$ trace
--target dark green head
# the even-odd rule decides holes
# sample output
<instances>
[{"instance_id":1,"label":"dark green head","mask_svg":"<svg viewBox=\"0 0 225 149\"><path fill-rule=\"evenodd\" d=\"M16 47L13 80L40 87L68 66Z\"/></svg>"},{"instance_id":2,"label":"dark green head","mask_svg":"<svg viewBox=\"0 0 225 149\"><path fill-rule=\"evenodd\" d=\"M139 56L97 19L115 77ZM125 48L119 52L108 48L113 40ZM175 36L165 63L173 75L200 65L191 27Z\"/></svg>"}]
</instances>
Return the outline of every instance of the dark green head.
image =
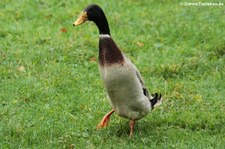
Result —
<instances>
[{"instance_id":1,"label":"dark green head","mask_svg":"<svg viewBox=\"0 0 225 149\"><path fill-rule=\"evenodd\" d=\"M95 4L90 4L92 5L87 6L83 11L78 18L73 24L75 26L79 25L83 23L88 20L91 21L93 21L97 26L99 30L99 33L102 34L109 34L110 36L110 31L109 29L108 22L105 15L103 11L99 6Z\"/></svg>"}]
</instances>

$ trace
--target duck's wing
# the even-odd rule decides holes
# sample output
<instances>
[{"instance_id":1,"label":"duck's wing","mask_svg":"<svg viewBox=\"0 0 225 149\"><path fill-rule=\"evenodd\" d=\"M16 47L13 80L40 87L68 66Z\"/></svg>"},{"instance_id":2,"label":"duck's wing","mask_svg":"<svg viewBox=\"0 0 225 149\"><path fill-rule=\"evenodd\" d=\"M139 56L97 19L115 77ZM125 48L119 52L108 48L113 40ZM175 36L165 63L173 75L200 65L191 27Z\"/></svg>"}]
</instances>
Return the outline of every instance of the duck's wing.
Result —
<instances>
[{"instance_id":1,"label":"duck's wing","mask_svg":"<svg viewBox=\"0 0 225 149\"><path fill-rule=\"evenodd\" d=\"M152 97L149 92L146 86L145 85L144 81L140 73L136 67L135 66L136 70L136 75L142 86L143 94L150 99L152 98Z\"/></svg>"},{"instance_id":2,"label":"duck's wing","mask_svg":"<svg viewBox=\"0 0 225 149\"><path fill-rule=\"evenodd\" d=\"M155 93L154 97L152 97L149 93L148 89L147 89L143 80L139 71L136 69L136 73L137 77L139 80L142 86L143 92L146 97L148 97L149 101L150 100L152 108L153 110L153 108L158 106L161 105L162 101L161 95L160 93L158 97L158 93Z\"/></svg>"},{"instance_id":3,"label":"duck's wing","mask_svg":"<svg viewBox=\"0 0 225 149\"><path fill-rule=\"evenodd\" d=\"M142 87L143 93L149 100L151 103L152 109L155 107L159 106L162 102L162 97L160 93L158 97L158 92L157 94L156 92L154 97L152 97L147 88L145 85L144 81L139 71L133 63L127 58L126 59L131 65L131 66L135 72L136 76L138 79Z\"/></svg>"},{"instance_id":4,"label":"duck's wing","mask_svg":"<svg viewBox=\"0 0 225 149\"><path fill-rule=\"evenodd\" d=\"M131 68L135 71L135 75L136 75L142 87L143 93L146 97L148 97L149 100L153 98L150 94L146 86L145 85L144 81L139 71L136 66L132 63L130 59L128 58L123 54L123 55L125 59L130 65Z\"/></svg>"}]
</instances>

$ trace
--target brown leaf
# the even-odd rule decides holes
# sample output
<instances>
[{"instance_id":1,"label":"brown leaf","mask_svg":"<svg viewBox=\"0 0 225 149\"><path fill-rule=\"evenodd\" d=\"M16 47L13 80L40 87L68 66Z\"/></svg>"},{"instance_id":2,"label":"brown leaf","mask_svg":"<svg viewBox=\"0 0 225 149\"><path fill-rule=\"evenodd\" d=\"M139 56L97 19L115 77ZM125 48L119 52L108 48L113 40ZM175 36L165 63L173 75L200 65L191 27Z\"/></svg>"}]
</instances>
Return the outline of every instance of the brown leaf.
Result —
<instances>
[{"instance_id":1,"label":"brown leaf","mask_svg":"<svg viewBox=\"0 0 225 149\"><path fill-rule=\"evenodd\" d=\"M96 57L93 57L89 58L89 61L92 62L96 62Z\"/></svg>"},{"instance_id":2,"label":"brown leaf","mask_svg":"<svg viewBox=\"0 0 225 149\"><path fill-rule=\"evenodd\" d=\"M144 43L140 42L135 43L140 47L143 47L144 45Z\"/></svg>"},{"instance_id":3,"label":"brown leaf","mask_svg":"<svg viewBox=\"0 0 225 149\"><path fill-rule=\"evenodd\" d=\"M52 18L53 15L51 14L47 15L44 17L47 19Z\"/></svg>"},{"instance_id":4,"label":"brown leaf","mask_svg":"<svg viewBox=\"0 0 225 149\"><path fill-rule=\"evenodd\" d=\"M61 28L60 31L64 33L65 32L67 32L67 29L65 28Z\"/></svg>"},{"instance_id":5,"label":"brown leaf","mask_svg":"<svg viewBox=\"0 0 225 149\"><path fill-rule=\"evenodd\" d=\"M18 69L18 71L23 72L25 72L26 71L24 66L19 66Z\"/></svg>"}]
</instances>

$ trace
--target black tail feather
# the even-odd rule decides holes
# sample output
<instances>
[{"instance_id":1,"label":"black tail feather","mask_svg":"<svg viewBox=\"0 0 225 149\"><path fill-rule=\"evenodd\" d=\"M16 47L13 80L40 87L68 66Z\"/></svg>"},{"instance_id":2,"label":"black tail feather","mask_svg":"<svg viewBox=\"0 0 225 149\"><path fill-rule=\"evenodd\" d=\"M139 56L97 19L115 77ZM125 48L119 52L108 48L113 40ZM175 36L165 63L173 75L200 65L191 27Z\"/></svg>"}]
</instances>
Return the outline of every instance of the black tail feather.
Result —
<instances>
[{"instance_id":1,"label":"black tail feather","mask_svg":"<svg viewBox=\"0 0 225 149\"><path fill-rule=\"evenodd\" d=\"M157 92L156 94L155 92L155 96L151 99L150 100L152 108L153 109L155 104L160 100L161 100L161 96L162 97L160 92L159 97Z\"/></svg>"}]
</instances>

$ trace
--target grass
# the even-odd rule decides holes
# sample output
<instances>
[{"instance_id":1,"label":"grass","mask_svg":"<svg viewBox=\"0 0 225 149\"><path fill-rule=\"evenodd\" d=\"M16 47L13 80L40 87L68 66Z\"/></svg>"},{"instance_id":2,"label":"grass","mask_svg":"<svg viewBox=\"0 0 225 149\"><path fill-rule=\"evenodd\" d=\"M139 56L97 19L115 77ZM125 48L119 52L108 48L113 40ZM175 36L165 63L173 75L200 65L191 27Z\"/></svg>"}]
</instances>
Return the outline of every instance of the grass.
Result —
<instances>
[{"instance_id":1,"label":"grass","mask_svg":"<svg viewBox=\"0 0 225 149\"><path fill-rule=\"evenodd\" d=\"M106 129L96 130L96 126L103 116L111 109L98 72L98 65L96 61L98 53L98 31L95 25L90 22L75 28L71 25L81 11L89 4L94 2L89 0L83 1L74 1L38 0L34 1L2 0L0 4L0 136L0 148L129 148L225 148L225 140L225 103L224 99L225 95L225 34L224 29L225 23L224 6L181 6L178 1L161 1L157 2L148 0L138 1L128 0L115 2L114 0L104 1L94 1L104 9L109 21L112 36L119 46L127 54L140 70L151 92L162 92L164 99L163 104L137 123L133 138L129 139L129 131L128 120L113 115L109 125Z\"/></svg>"}]
</instances>

